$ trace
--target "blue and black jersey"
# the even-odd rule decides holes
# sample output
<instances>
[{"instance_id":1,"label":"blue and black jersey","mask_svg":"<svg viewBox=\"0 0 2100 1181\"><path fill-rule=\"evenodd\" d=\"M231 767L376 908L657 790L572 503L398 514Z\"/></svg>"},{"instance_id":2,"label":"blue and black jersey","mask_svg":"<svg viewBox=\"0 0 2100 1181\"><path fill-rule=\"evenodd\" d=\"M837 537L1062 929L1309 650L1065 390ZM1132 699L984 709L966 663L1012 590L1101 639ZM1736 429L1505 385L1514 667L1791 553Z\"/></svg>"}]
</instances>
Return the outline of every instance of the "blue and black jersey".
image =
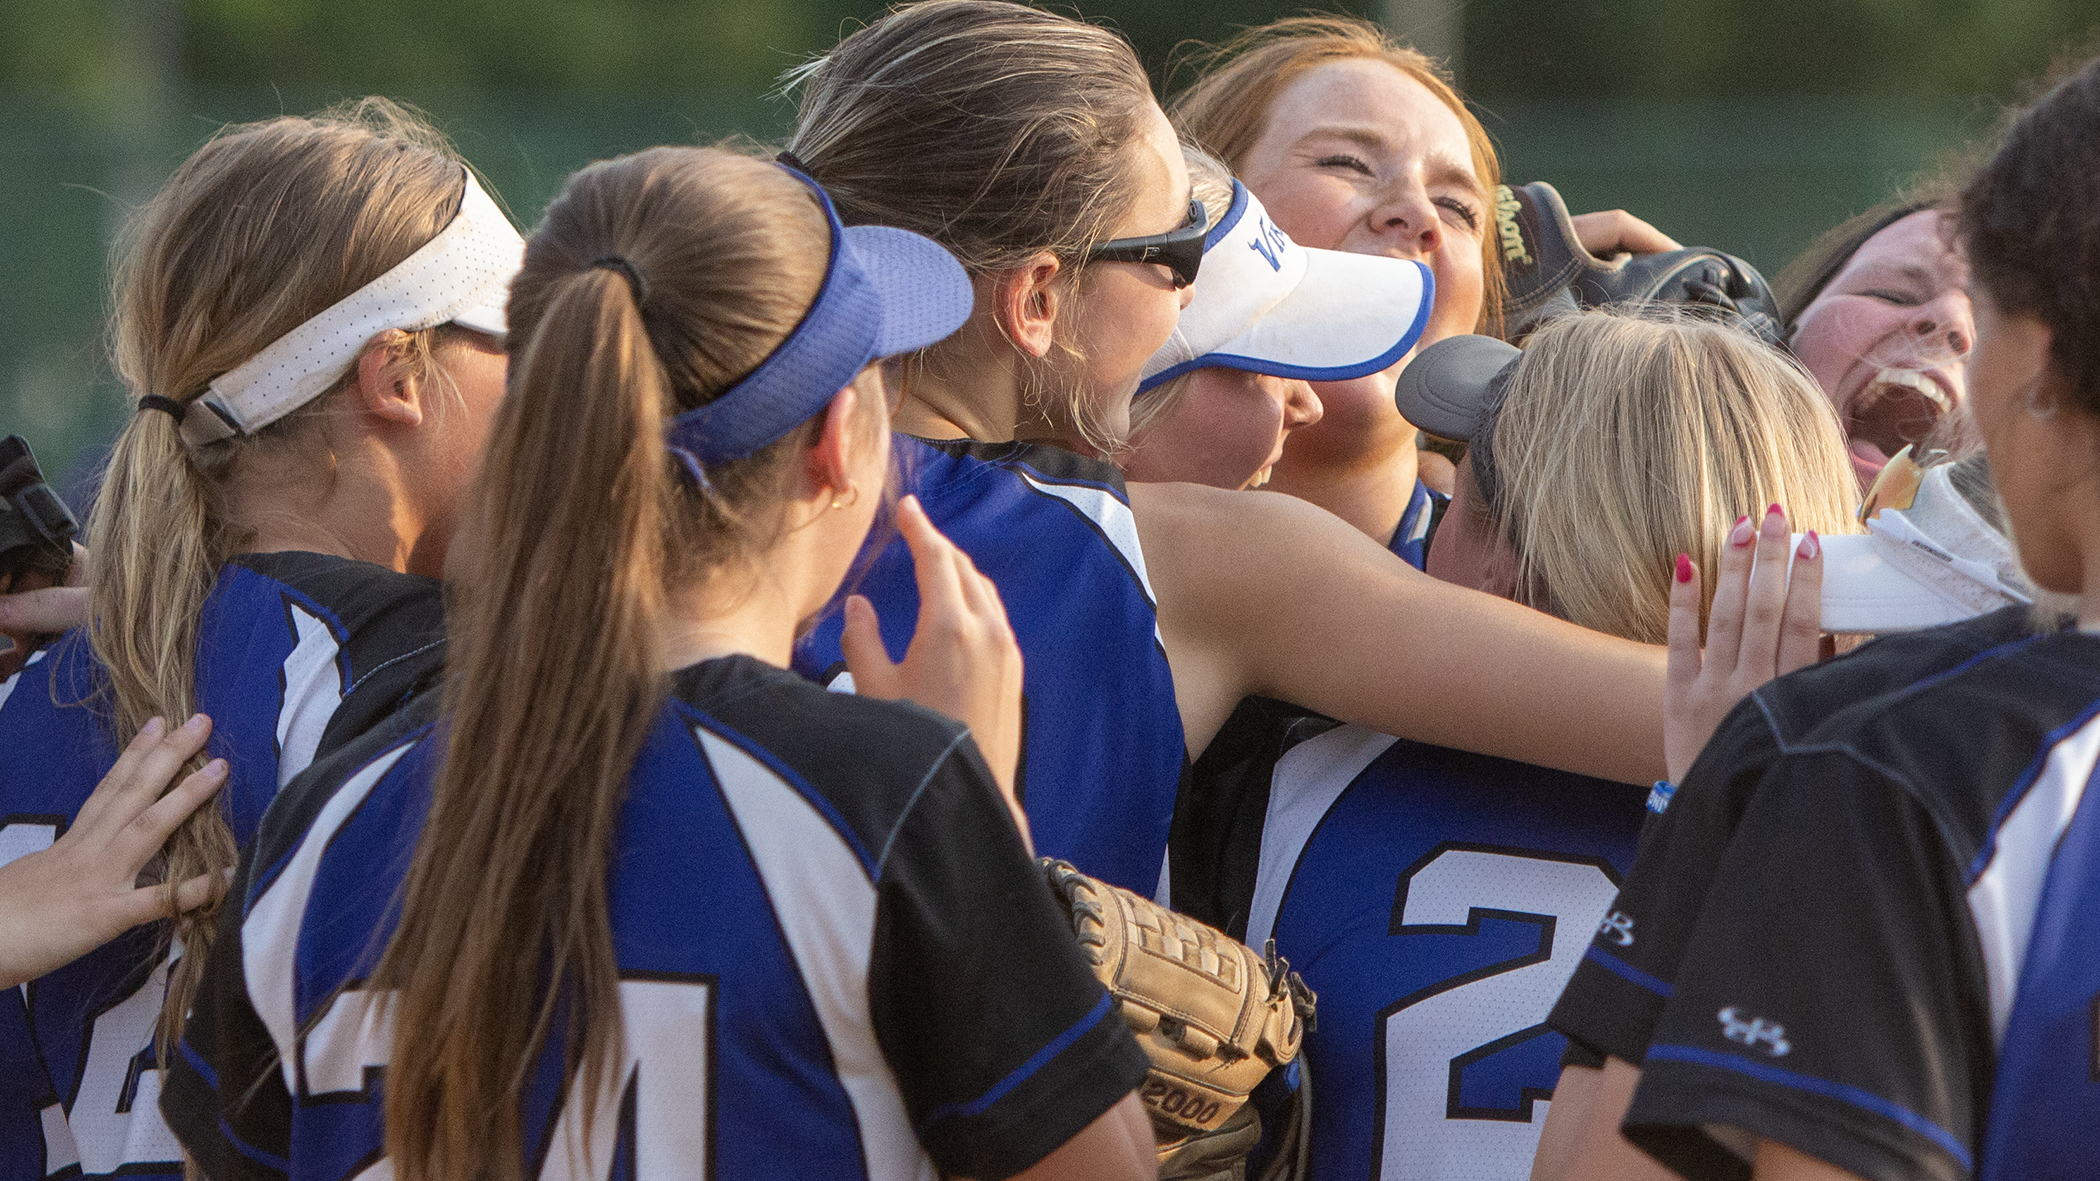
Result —
<instances>
[{"instance_id":1,"label":"blue and black jersey","mask_svg":"<svg viewBox=\"0 0 2100 1181\"><path fill-rule=\"evenodd\" d=\"M933 524L996 584L1024 659L1024 747L1016 781L1039 853L1071 861L1088 873L1150 897L1159 885L1177 788L1186 762L1186 743L1145 564L1120 472L1112 466L1047 444L935 442L897 437L905 490L918 497ZM916 624L917 588L908 549L899 538L884 549L855 589L874 603L891 656L900 660ZM833 612L797 649L796 668L825 684L844 675L840 640L844 618Z\"/></svg>"},{"instance_id":2,"label":"blue and black jersey","mask_svg":"<svg viewBox=\"0 0 2100 1181\"><path fill-rule=\"evenodd\" d=\"M197 637L196 700L216 724L206 754L228 759L231 776L217 799L240 842L252 838L278 788L315 758L369 728L435 679L441 667L443 618L437 582L314 552L286 552L240 556L223 567L204 606ZM0 1178L57 1174L181 1176L180 1156L154 1102L161 1082L151 1042L170 968L164 924L138 928L0 1002ZM74 631L40 650L0 690L0 863L47 846L65 829L129 738L111 733L106 680L83 634Z\"/></svg>"},{"instance_id":3,"label":"blue and black jersey","mask_svg":"<svg viewBox=\"0 0 2100 1181\"><path fill-rule=\"evenodd\" d=\"M1640 1065L1668 997L1694 926L1737 828L1766 773L1783 753L1800 745L1815 728L1849 706L1955 670L2007 644L2023 642L2037 630L2029 608L2013 607L1948 626L1879 638L1837 658L1804 668L1759 687L1729 714L1667 801L1660 799L1642 837L1642 849L1605 926L1600 928L1552 1015L1550 1024L1573 1041L1569 1063L1597 1067L1607 1055Z\"/></svg>"},{"instance_id":4,"label":"blue and black jersey","mask_svg":"<svg viewBox=\"0 0 2100 1181\"><path fill-rule=\"evenodd\" d=\"M1190 795L1201 796L1176 818L1174 904L1259 948L1270 937L1318 995L1317 1025L1305 1040L1313 1095L1312 1177L1528 1178L1565 1041L1543 1022L1633 860L1647 789L1398 739L1252 698L1197 765Z\"/></svg>"},{"instance_id":5,"label":"blue and black jersey","mask_svg":"<svg viewBox=\"0 0 2100 1181\"><path fill-rule=\"evenodd\" d=\"M1630 1140L1688 1178L1747 1177L1752 1143L1769 1138L1873 1181L1907 1178L1961 1181L1976 1174L2002 1048L2022 1079L2091 1071L2091 1042L2036 1047L2053 1025L2090 1032L2090 1020L2063 1019L2064 994L2091 981L2092 945L2055 942L2090 929L2090 915L2059 921L2078 893L2049 895L2051 859L2060 847L2076 855L2086 829L2073 827L2100 759L2100 637L2068 631L2003 644L1944 674L1845 707L1774 758L1748 803L1711 881L1668 989L1624 1128ZM2081 1177L2100 1171L2100 1154L2061 1127L2052 1143L2075 1145L2057 1166ZM2070 961L2082 971L2048 975L2020 1013L2022 970ZM2043 1050L2048 1063L2012 1056L2015 1045Z\"/></svg>"},{"instance_id":6,"label":"blue and black jersey","mask_svg":"<svg viewBox=\"0 0 2100 1181\"><path fill-rule=\"evenodd\" d=\"M2074 805L2069 794L2048 801L2046 824L2012 838L2030 846L2061 821L2066 806L2073 811L2048 864L2027 943L2024 965L2007 1015L1986 1125L1986 1138L1976 1173L1986 1181L2082 1181L2100 1172L2100 1151L2092 1143L2092 1130L2100 1125L2100 792L2083 790ZM2032 854L2039 850L2004 850L1997 856ZM2056 782L2066 789L2075 787L2061 773ZM2068 757L2062 771L2075 772L2076 762Z\"/></svg>"},{"instance_id":7,"label":"blue and black jersey","mask_svg":"<svg viewBox=\"0 0 2100 1181\"><path fill-rule=\"evenodd\" d=\"M826 692L794 674L736 655L680 671L628 779L608 881L625 1051L604 1097L564 1085L561 1046L548 1045L521 1111L527 1177L920 1178L941 1172L997 1179L1029 1167L1130 1093L1145 1073L1145 1059L1080 955L967 732L918 707ZM365 983L393 924L393 909L427 813L442 746L426 724L374 735L317 767L280 797L244 866L162 1106L185 1144L213 1177L332 1181L383 1169L382 1090L392 1045L388 1022ZM589 1102L599 1104L591 1144L577 1138Z\"/></svg>"},{"instance_id":8,"label":"blue and black jersey","mask_svg":"<svg viewBox=\"0 0 2100 1181\"><path fill-rule=\"evenodd\" d=\"M1418 570L1425 569L1427 552L1443 514L1451 503L1450 497L1434 491L1418 479L1415 484L1405 511L1398 524L1388 549Z\"/></svg>"}]
</instances>

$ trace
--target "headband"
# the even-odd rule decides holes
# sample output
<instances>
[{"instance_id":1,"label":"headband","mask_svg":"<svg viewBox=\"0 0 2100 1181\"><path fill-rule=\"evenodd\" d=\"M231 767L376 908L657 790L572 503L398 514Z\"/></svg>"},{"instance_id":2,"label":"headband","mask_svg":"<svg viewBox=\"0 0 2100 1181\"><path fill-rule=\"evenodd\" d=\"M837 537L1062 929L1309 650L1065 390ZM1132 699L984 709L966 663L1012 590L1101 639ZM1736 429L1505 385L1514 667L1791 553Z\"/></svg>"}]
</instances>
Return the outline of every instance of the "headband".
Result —
<instances>
[{"instance_id":1,"label":"headband","mask_svg":"<svg viewBox=\"0 0 2100 1181\"><path fill-rule=\"evenodd\" d=\"M830 248L825 274L815 299L793 330L749 373L708 404L675 416L667 426L666 445L689 470L743 458L775 441L819 412L872 361L928 347L951 334L968 319L975 296L962 266L938 244L911 231L881 226L843 227L824 188L802 172L779 165L813 192L829 226Z\"/></svg>"},{"instance_id":2,"label":"headband","mask_svg":"<svg viewBox=\"0 0 2100 1181\"><path fill-rule=\"evenodd\" d=\"M387 272L284 335L244 363L212 380L206 393L191 404L181 419L180 436L192 447L255 432L313 400L343 378L375 335L388 330L418 331L449 322L501 337L506 331L504 308L510 282L523 262L524 240L464 166L464 189L457 214L441 232Z\"/></svg>"}]
</instances>

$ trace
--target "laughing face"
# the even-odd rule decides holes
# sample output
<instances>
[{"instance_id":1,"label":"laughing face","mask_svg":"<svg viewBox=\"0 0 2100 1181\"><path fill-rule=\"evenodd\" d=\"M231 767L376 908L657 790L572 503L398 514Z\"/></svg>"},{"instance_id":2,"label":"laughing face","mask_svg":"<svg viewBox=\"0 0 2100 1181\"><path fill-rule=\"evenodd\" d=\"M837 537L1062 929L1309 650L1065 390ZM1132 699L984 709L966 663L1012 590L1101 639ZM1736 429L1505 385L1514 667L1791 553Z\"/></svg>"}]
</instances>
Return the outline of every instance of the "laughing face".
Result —
<instances>
[{"instance_id":1,"label":"laughing face","mask_svg":"<svg viewBox=\"0 0 2100 1181\"><path fill-rule=\"evenodd\" d=\"M1845 428L1850 453L1864 488L1894 452L1908 444L1931 443L1954 434L1966 399L1965 364L1975 333L1965 264L1943 241L1941 214L1923 210L1900 219L1868 238L1797 319L1791 347L1830 398Z\"/></svg>"}]
</instances>

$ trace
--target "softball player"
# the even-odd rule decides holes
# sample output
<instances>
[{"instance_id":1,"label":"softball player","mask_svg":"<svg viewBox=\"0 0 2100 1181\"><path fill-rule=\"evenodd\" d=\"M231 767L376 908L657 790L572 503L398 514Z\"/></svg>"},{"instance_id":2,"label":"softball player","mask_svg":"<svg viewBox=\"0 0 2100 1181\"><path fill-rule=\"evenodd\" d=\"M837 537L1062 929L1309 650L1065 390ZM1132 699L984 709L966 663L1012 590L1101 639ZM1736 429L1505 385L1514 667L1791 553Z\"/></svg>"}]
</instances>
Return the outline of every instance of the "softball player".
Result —
<instances>
[{"instance_id":1,"label":"softball player","mask_svg":"<svg viewBox=\"0 0 2100 1181\"><path fill-rule=\"evenodd\" d=\"M510 222L434 134L382 101L341 113L233 128L197 152L144 211L116 313L117 367L138 399L90 522L95 622L41 650L0 691L0 858L53 844L118 754L114 735L202 709L216 721L207 752L231 764L226 788L169 839L165 872L176 880L228 871L276 792L314 758L374 724L435 671L443 636L437 572L487 411L502 391L503 294L523 248ZM25 1005L0 1009L1 1044L34 1052L4 1074L20 1103L0 1115L11 1163L20 1172L181 1176L180 1151L158 1116L157 1023L179 1020L215 926L208 907L170 923L149 924L25 986Z\"/></svg>"},{"instance_id":2,"label":"softball player","mask_svg":"<svg viewBox=\"0 0 2100 1181\"><path fill-rule=\"evenodd\" d=\"M2099 311L2088 280L2100 267L2100 148L2090 133L2100 115L2100 62L2090 62L2013 121L2002 148L1963 193L1959 221L1977 314L1969 396L2026 569L2040 589L2080 595L2080 630L2047 633L1998 647L1939 677L1846 707L1776 759L1749 801L1686 943L1625 1121L1626 1137L1687 1177L2090 1177L2100 1155L2066 1133L2100 1107L2092 1071L2091 945L2080 901L2091 888L2089 785L2100 759L2100 640L2082 629L2095 618L2086 551L2100 505L2088 481L2064 475L2089 463L2100 405Z\"/></svg>"},{"instance_id":3,"label":"softball player","mask_svg":"<svg viewBox=\"0 0 2100 1181\"><path fill-rule=\"evenodd\" d=\"M1270 937L1320 998L1319 1020L1306 1039L1312 1090L1311 1158L1316 1176L1528 1178L1566 1043L1544 1020L1633 862L1649 790L1417 743L1294 713L1272 718L1270 750L1198 762L1173 844L1176 904L1261 946ZM1446 528L1452 572L1596 626L1648 638L1666 625L1669 583L1660 574L1676 551L1698 553L1706 565L1749 569L1749 538L1760 535L1766 563L1784 560L1789 542L1777 516L1754 534L1744 521L1728 546L1727 490L1801 504L1817 525L1844 527L1851 482L1836 429L1808 381L1745 336L1715 326L1590 313L1542 329L1526 352L1484 337L1455 337L1421 352L1399 379L1402 414L1472 443ZM1599 538L1574 551L1514 548L1604 515L1610 501L1626 523L1618 550ZM1687 438L1758 438L1795 421L1823 427L1790 434L1774 449L1686 447ZM1715 520L1687 522L1677 510L1685 502L1714 503ZM1627 604L1627 582L1647 583L1646 603ZM1546 447L1584 460L1560 465L1538 454ZM1681 372L1716 374L1685 386Z\"/></svg>"},{"instance_id":4,"label":"softball player","mask_svg":"<svg viewBox=\"0 0 2100 1181\"><path fill-rule=\"evenodd\" d=\"M880 507L889 454L879 360L947 336L968 315L972 292L959 266L932 242L888 227L842 229L821 189L790 170L713 149L659 148L577 173L535 233L509 303L518 366L490 446L471 557L462 567L443 714L352 746L281 797L237 884L238 902L164 1104L185 1145L212 1175L646 1177L1138 1177L1151 1162L1150 1130L1133 1094L1146 1062L1073 944L997 785L1017 753L1019 662L994 593L908 500L898 515L921 581L922 627L903 666L854 661L862 679L942 706L971 727L913 705L827 692L785 669L796 628L835 594Z\"/></svg>"},{"instance_id":5,"label":"softball player","mask_svg":"<svg viewBox=\"0 0 2100 1181\"><path fill-rule=\"evenodd\" d=\"M1176 138L1127 42L1092 25L995 0L938 0L890 13L802 70L802 114L791 148L854 221L917 227L955 252L982 289L971 326L906 365L897 425L937 483L915 474L939 523L1002 589L1027 661L1026 805L1043 850L1143 894L1160 882L1179 772L1245 696L1260 692L1410 736L1650 782L1657 767L1658 654L1426 579L1366 537L1304 502L1186 485L1130 485L1097 459L1119 444L1140 371L1172 334L1206 239ZM1320 288L1301 253L1278 236L1243 249L1267 279L1249 290L1245 324L1288 307L1315 317L1361 295ZM913 611L903 578L876 576L867 586L896 631ZM1387 307L1417 310L1430 293L1419 266L1387 262L1397 275ZM818 674L837 661L821 632L799 667ZM1010 517L992 508L999 497L1033 509ZM1424 653L1464 649L1467 660L1447 663Z\"/></svg>"}]
</instances>

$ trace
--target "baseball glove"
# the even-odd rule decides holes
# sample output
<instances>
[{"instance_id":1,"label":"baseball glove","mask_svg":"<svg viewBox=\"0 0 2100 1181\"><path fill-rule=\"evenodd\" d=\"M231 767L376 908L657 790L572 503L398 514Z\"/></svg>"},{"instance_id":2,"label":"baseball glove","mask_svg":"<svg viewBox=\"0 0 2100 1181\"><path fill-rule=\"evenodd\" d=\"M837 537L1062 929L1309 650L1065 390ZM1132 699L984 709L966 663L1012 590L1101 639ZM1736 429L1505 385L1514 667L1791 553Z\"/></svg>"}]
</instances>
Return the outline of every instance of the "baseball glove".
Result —
<instances>
[{"instance_id":1,"label":"baseball glove","mask_svg":"<svg viewBox=\"0 0 2100 1181\"><path fill-rule=\"evenodd\" d=\"M1504 303L1504 338L1518 344L1545 320L1583 308L1639 301L1669 303L1704 308L1777 346L1782 339L1778 302L1760 273L1743 259L1704 247L1600 260L1581 245L1563 200L1549 183L1534 182L1523 186L1499 186L1496 207L1497 230L1508 288Z\"/></svg>"},{"instance_id":2,"label":"baseball glove","mask_svg":"<svg viewBox=\"0 0 2100 1181\"><path fill-rule=\"evenodd\" d=\"M1161 1181L1244 1178L1247 1154L1261 1138L1261 1121L1247 1097L1271 1072L1292 1062L1313 1019L1315 996L1275 953L1272 940L1265 956L1211 928L1128 891L1083 875L1067 862L1043 858L1044 875L1072 925L1078 943L1152 1063L1140 1093L1159 1141Z\"/></svg>"}]
</instances>

